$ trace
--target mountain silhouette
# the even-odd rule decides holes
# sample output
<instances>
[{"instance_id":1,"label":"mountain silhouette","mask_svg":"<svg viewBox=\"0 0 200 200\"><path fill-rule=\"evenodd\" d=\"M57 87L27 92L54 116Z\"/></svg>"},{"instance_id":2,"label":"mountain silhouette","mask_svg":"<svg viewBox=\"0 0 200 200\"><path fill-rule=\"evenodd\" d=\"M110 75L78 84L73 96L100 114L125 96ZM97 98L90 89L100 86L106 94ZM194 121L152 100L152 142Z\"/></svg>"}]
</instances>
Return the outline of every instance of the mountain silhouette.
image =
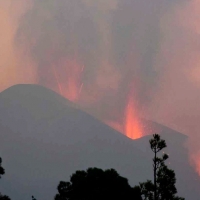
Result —
<instances>
[{"instance_id":1,"label":"mountain silhouette","mask_svg":"<svg viewBox=\"0 0 200 200\"><path fill-rule=\"evenodd\" d=\"M152 152L150 151L149 144L150 135L136 140L132 140L111 128L90 115L79 109L77 105L67 100L58 94L41 86L35 85L16 85L0 93L0 132L1 136L0 145L0 155L3 159L3 163L6 173L1 182L1 192L8 195L13 199L28 199L33 195L39 199L47 200L54 197L59 180L68 181L71 174L78 170L84 170L90 167L96 167L104 169L114 168L123 176L129 178L129 183L133 186L139 183L153 178L152 169ZM168 144L167 152L170 156L169 163L170 168L174 169L177 177L177 186L179 195L191 200L196 200L200 199L200 180L193 167L189 164L188 153L185 144L187 141L187 136L157 123L143 119L143 124L148 135L157 131Z\"/></svg>"}]
</instances>

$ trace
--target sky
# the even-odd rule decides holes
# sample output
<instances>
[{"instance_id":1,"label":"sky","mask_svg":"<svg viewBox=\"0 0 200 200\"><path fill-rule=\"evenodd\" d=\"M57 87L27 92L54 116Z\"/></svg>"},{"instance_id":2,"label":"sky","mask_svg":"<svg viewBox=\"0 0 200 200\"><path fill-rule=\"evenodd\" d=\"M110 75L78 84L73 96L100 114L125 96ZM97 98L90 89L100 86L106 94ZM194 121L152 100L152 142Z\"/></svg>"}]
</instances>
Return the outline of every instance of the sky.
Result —
<instances>
[{"instance_id":1,"label":"sky","mask_svg":"<svg viewBox=\"0 0 200 200\"><path fill-rule=\"evenodd\" d=\"M81 108L108 124L123 132L127 130L129 117L135 122L138 132L142 132L142 125L138 122L140 118L146 118L163 124L188 135L190 139L188 144L191 155L191 161L200 166L200 150L198 146L200 125L199 121L200 115L200 109L199 105L200 99L200 51L200 27L199 23L200 17L200 0L154 0L150 1L146 0L66 0L18 0L0 0L0 91L19 83L31 83L43 85L59 93L72 101L76 102Z\"/></svg>"}]
</instances>

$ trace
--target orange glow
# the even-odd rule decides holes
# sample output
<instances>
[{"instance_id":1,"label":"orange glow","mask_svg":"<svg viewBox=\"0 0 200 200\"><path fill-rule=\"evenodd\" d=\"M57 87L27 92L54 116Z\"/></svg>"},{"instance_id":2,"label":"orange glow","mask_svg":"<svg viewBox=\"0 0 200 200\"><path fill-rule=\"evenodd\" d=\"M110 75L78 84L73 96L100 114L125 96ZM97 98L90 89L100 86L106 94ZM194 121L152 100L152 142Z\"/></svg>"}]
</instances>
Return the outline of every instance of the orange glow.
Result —
<instances>
[{"instance_id":1,"label":"orange glow","mask_svg":"<svg viewBox=\"0 0 200 200\"><path fill-rule=\"evenodd\" d=\"M13 85L20 83L37 83L37 68L34 63L29 54L29 49L24 50L17 48L14 43L19 21L21 17L31 5L29 0L14 1L10 0L2 1L0 0L0 58L0 91L1 91ZM26 55L23 53L26 52Z\"/></svg>"},{"instance_id":2,"label":"orange glow","mask_svg":"<svg viewBox=\"0 0 200 200\"><path fill-rule=\"evenodd\" d=\"M66 65L66 82L64 86L64 96L68 99L72 101L77 101L79 98L80 93L82 89L83 85L81 82L81 77L84 67L83 65L82 65L74 59L72 60L67 60Z\"/></svg>"},{"instance_id":3,"label":"orange glow","mask_svg":"<svg viewBox=\"0 0 200 200\"><path fill-rule=\"evenodd\" d=\"M132 95L130 95L128 99L128 101L124 111L124 122L116 121L105 121L106 124L116 130L122 133L128 137L129 138L134 140L137 139L141 138L144 134L143 133L143 129L142 124L139 119L135 103L134 102Z\"/></svg>"},{"instance_id":4,"label":"orange glow","mask_svg":"<svg viewBox=\"0 0 200 200\"><path fill-rule=\"evenodd\" d=\"M123 128L122 124L118 122L114 121L105 121L106 124L111 127L117 131L125 134Z\"/></svg>"},{"instance_id":5,"label":"orange glow","mask_svg":"<svg viewBox=\"0 0 200 200\"><path fill-rule=\"evenodd\" d=\"M190 160L189 160L191 165L195 168L197 174L200 176L200 159L199 161L200 154L198 150L197 149L197 154L196 152L194 153L195 152L190 152Z\"/></svg>"},{"instance_id":6,"label":"orange glow","mask_svg":"<svg viewBox=\"0 0 200 200\"><path fill-rule=\"evenodd\" d=\"M133 99L130 96L126 109L125 118L125 122L124 126L125 130L124 131L127 137L131 138L132 139L136 139L141 138L143 134L142 133L142 127L138 119L138 118L135 107Z\"/></svg>"},{"instance_id":7,"label":"orange glow","mask_svg":"<svg viewBox=\"0 0 200 200\"><path fill-rule=\"evenodd\" d=\"M82 82L81 83L81 78L84 68L84 66L79 63L76 59L67 59L58 64L58 67L54 66L52 66L52 72L56 82L59 93L63 96L71 101L76 102L78 101L83 87L84 86Z\"/></svg>"},{"instance_id":8,"label":"orange glow","mask_svg":"<svg viewBox=\"0 0 200 200\"><path fill-rule=\"evenodd\" d=\"M59 91L62 96L63 94L63 93L61 85L59 81L59 79L57 73L57 72L54 66L53 67L54 77L55 77L57 85L58 85Z\"/></svg>"}]
</instances>

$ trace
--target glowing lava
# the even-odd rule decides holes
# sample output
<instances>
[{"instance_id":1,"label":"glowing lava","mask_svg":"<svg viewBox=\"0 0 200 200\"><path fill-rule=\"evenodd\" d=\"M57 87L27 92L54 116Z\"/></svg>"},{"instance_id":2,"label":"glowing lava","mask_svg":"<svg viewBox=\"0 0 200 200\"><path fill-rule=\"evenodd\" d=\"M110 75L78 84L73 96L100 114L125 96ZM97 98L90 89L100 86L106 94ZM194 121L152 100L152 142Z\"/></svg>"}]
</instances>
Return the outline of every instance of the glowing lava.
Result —
<instances>
[{"instance_id":1,"label":"glowing lava","mask_svg":"<svg viewBox=\"0 0 200 200\"><path fill-rule=\"evenodd\" d=\"M116 130L122 133L128 137L129 138L134 140L142 137L143 135L144 137L144 132L142 124L138 116L137 107L134 100L134 97L131 93L128 98L127 104L125 105L124 114L124 118L121 120L123 121L119 120L111 121L113 120L107 121L105 121L106 124Z\"/></svg>"},{"instance_id":2,"label":"glowing lava","mask_svg":"<svg viewBox=\"0 0 200 200\"><path fill-rule=\"evenodd\" d=\"M135 107L133 99L130 97L126 108L125 117L124 131L127 137L131 138L132 139L137 139L142 137L143 133L141 124L139 120L138 119L137 113Z\"/></svg>"}]
</instances>

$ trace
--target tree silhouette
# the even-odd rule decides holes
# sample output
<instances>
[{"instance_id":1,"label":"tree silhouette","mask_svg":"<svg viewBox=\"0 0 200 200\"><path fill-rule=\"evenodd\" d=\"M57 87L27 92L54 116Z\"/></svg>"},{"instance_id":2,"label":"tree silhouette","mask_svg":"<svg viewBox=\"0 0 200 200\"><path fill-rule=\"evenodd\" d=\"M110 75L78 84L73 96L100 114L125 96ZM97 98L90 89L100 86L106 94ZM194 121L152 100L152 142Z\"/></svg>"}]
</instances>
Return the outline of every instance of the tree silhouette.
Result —
<instances>
[{"instance_id":1,"label":"tree silhouette","mask_svg":"<svg viewBox=\"0 0 200 200\"><path fill-rule=\"evenodd\" d=\"M5 174L5 171L3 167L2 166L2 158L0 158L0 179L1 177L1 176ZM4 195L3 196L0 192L0 200L10 200L10 198L8 196Z\"/></svg>"},{"instance_id":2,"label":"tree silhouette","mask_svg":"<svg viewBox=\"0 0 200 200\"><path fill-rule=\"evenodd\" d=\"M175 184L176 182L175 172L167 167L164 162L168 159L168 154L163 154L162 157L158 157L158 153L167 146L165 140L162 140L158 134L154 134L152 139L149 141L151 149L154 153L153 164L154 179L154 183L151 182L153 181L148 180L148 181L144 183L140 183L140 187L142 198L145 200L183 200L185 199L177 196L176 197L177 191Z\"/></svg>"},{"instance_id":3,"label":"tree silhouette","mask_svg":"<svg viewBox=\"0 0 200 200\"><path fill-rule=\"evenodd\" d=\"M0 200L11 200L8 196L0 194Z\"/></svg>"},{"instance_id":4,"label":"tree silhouette","mask_svg":"<svg viewBox=\"0 0 200 200\"><path fill-rule=\"evenodd\" d=\"M0 158L0 179L2 175L5 174L5 171L3 167L2 166L2 158Z\"/></svg>"},{"instance_id":5,"label":"tree silhouette","mask_svg":"<svg viewBox=\"0 0 200 200\"><path fill-rule=\"evenodd\" d=\"M38 200L33 196L32 196L32 200Z\"/></svg>"},{"instance_id":6,"label":"tree silhouette","mask_svg":"<svg viewBox=\"0 0 200 200\"><path fill-rule=\"evenodd\" d=\"M94 168L90 168L86 171L76 171L71 177L69 182L63 182L62 180L58 186L58 193L55 197L55 200L100 200L104 199L105 200L109 200L113 199L118 200L124 199L125 200L141 200L140 189L136 187L137 188L132 188L128 183L127 179L122 177L113 169L103 171L102 169Z\"/></svg>"}]
</instances>

